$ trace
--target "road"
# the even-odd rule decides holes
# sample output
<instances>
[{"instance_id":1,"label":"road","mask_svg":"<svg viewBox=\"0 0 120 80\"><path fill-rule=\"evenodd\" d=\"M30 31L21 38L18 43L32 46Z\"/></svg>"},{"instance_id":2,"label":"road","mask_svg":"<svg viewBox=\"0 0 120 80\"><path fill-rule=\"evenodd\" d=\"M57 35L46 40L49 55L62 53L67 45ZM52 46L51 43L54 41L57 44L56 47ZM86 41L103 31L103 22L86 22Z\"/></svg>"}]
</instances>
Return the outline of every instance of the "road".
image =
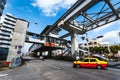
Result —
<instances>
[{"instance_id":1,"label":"road","mask_svg":"<svg viewBox=\"0 0 120 80\"><path fill-rule=\"evenodd\" d=\"M110 68L108 68L104 70L93 69L79 68L72 68L72 63L70 62L61 61L49 60L43 60L45 61L39 60L29 60L31 61L27 61L27 64L17 68L1 72L0 73L0 80L120 80L120 72L119 68L118 70Z\"/></svg>"}]
</instances>

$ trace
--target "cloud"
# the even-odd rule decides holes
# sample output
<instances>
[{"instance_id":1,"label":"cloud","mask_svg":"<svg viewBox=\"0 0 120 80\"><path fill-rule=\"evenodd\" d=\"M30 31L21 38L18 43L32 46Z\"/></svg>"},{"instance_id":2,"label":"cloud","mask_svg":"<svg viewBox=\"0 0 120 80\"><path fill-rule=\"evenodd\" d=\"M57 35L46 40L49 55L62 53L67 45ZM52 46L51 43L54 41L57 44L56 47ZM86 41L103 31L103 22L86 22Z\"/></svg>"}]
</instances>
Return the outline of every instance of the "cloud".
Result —
<instances>
[{"instance_id":1,"label":"cloud","mask_svg":"<svg viewBox=\"0 0 120 80\"><path fill-rule=\"evenodd\" d=\"M97 28L93 30L95 34L96 33L100 31L109 27L112 25L113 25L113 23L109 23L111 24L108 24L104 26Z\"/></svg>"},{"instance_id":2,"label":"cloud","mask_svg":"<svg viewBox=\"0 0 120 80\"><path fill-rule=\"evenodd\" d=\"M112 26L120 27L120 21L117 21L110 23L100 27L93 30L94 33L97 33L108 28Z\"/></svg>"},{"instance_id":3,"label":"cloud","mask_svg":"<svg viewBox=\"0 0 120 80\"><path fill-rule=\"evenodd\" d=\"M32 2L31 4L32 6L37 7L40 9L45 16L56 16L58 11L61 9L67 9L77 1L78 0L34 0L33 4Z\"/></svg>"},{"instance_id":4,"label":"cloud","mask_svg":"<svg viewBox=\"0 0 120 80\"><path fill-rule=\"evenodd\" d=\"M109 42L110 44L119 43L120 43L120 35L119 34L120 30L115 30L117 31L106 32L108 33L104 34L104 36L101 40L103 41L101 42Z\"/></svg>"}]
</instances>

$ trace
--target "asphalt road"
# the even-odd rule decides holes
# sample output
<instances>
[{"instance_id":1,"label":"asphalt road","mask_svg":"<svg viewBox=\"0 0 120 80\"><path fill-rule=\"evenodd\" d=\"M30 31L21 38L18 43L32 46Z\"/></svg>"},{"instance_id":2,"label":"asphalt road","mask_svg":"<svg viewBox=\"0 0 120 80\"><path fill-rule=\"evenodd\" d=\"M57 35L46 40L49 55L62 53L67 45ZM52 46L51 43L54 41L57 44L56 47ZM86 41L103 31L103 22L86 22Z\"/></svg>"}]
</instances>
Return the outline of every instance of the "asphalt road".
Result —
<instances>
[{"instance_id":1,"label":"asphalt road","mask_svg":"<svg viewBox=\"0 0 120 80\"><path fill-rule=\"evenodd\" d=\"M72 63L70 62L59 61L51 60L43 60L45 61L37 60L30 60L32 61L28 61L27 64L17 68L1 72L0 73L0 80L120 80L120 70L109 68L102 70L94 69L78 68L72 68Z\"/></svg>"}]
</instances>

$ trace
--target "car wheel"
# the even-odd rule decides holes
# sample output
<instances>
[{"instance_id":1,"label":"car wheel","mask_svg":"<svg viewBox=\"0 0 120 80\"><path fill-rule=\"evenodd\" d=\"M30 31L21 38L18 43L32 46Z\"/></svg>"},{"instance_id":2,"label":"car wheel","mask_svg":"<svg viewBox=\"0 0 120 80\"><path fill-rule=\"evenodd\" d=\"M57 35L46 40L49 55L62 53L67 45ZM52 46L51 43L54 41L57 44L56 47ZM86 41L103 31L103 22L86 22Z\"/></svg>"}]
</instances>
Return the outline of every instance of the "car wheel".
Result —
<instances>
[{"instance_id":1,"label":"car wheel","mask_svg":"<svg viewBox=\"0 0 120 80\"><path fill-rule=\"evenodd\" d=\"M76 64L73 64L73 68L76 68L77 67Z\"/></svg>"},{"instance_id":2,"label":"car wheel","mask_svg":"<svg viewBox=\"0 0 120 80\"><path fill-rule=\"evenodd\" d=\"M78 64L78 67L81 68L80 64Z\"/></svg>"},{"instance_id":3,"label":"car wheel","mask_svg":"<svg viewBox=\"0 0 120 80\"><path fill-rule=\"evenodd\" d=\"M78 63L77 67L80 68L81 67Z\"/></svg>"},{"instance_id":4,"label":"car wheel","mask_svg":"<svg viewBox=\"0 0 120 80\"><path fill-rule=\"evenodd\" d=\"M97 69L101 69L103 68L99 65L97 65Z\"/></svg>"}]
</instances>

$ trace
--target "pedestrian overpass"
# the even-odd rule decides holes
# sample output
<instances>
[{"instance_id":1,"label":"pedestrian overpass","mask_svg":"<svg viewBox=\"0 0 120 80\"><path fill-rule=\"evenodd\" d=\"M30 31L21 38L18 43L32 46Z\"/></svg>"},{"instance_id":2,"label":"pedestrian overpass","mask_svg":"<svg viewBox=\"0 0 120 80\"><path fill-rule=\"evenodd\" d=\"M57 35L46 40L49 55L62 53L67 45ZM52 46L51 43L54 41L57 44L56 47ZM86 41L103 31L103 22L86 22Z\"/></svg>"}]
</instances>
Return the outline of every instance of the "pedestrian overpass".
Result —
<instances>
[{"instance_id":1,"label":"pedestrian overpass","mask_svg":"<svg viewBox=\"0 0 120 80\"><path fill-rule=\"evenodd\" d=\"M120 19L120 1L118 0L78 0L70 9L66 11L66 13L59 18L52 26L42 33L39 35L48 35L52 32L57 28L63 29L69 32L59 37L60 38L64 38L68 36L71 36L71 40L72 48L71 46L72 54L73 54L78 50L78 46L77 35L81 35L84 34L89 31L95 29L99 27L101 27L112 22L116 21ZM32 45L36 46L36 50L39 50L39 45L34 44ZM35 51L31 46L30 51Z\"/></svg>"},{"instance_id":2,"label":"pedestrian overpass","mask_svg":"<svg viewBox=\"0 0 120 80\"><path fill-rule=\"evenodd\" d=\"M57 50L71 47L71 41L66 40L62 38L55 37L47 35L42 35L30 32L27 32L26 38L25 42L29 43L33 43L33 44L29 49L29 53L30 51L33 55L37 56L37 53L41 52L39 53L42 54L42 52L49 51L47 52L51 52L53 50Z\"/></svg>"},{"instance_id":3,"label":"pedestrian overpass","mask_svg":"<svg viewBox=\"0 0 120 80\"><path fill-rule=\"evenodd\" d=\"M39 37L40 35L36 33L31 32L27 32L26 35L25 43L26 41L26 43L30 43L43 44L45 41L39 39Z\"/></svg>"}]
</instances>

